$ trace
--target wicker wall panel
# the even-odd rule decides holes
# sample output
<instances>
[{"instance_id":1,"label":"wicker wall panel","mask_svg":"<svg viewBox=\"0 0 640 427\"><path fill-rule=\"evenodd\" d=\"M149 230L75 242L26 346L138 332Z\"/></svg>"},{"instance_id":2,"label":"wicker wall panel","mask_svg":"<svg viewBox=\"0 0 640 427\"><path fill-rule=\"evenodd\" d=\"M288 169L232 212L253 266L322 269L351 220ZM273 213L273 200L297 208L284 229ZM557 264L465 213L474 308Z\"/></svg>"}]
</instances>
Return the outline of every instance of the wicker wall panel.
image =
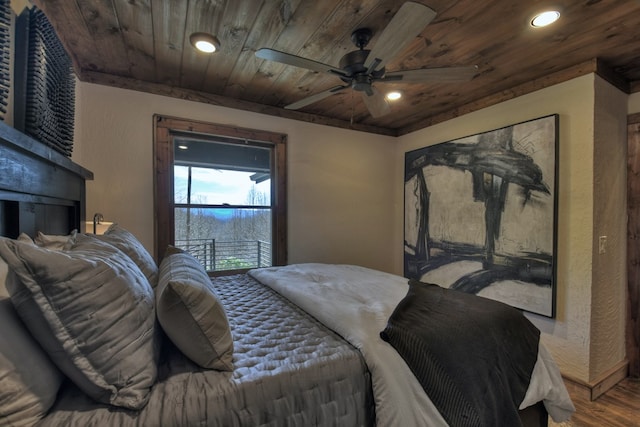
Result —
<instances>
[{"instance_id":1,"label":"wicker wall panel","mask_svg":"<svg viewBox=\"0 0 640 427\"><path fill-rule=\"evenodd\" d=\"M25 125L25 133L40 141L67 156L71 156L73 145L75 100L75 83L72 63L48 20L43 12L34 7L30 10L29 27L29 40L28 44Z\"/></svg>"},{"instance_id":2,"label":"wicker wall panel","mask_svg":"<svg viewBox=\"0 0 640 427\"><path fill-rule=\"evenodd\" d=\"M4 121L7 110L9 93L11 85L10 66L11 44L11 15L12 13L9 0L1 0L0 3L0 120Z\"/></svg>"}]
</instances>

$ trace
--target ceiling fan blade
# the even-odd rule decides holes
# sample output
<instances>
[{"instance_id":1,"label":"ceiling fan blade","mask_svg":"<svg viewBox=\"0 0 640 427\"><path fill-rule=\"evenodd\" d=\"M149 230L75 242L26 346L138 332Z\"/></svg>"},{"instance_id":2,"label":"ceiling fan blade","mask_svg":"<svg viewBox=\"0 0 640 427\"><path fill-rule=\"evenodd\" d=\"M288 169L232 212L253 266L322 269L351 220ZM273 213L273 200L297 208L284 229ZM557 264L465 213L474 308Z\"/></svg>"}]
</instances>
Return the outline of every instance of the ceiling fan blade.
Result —
<instances>
[{"instance_id":1,"label":"ceiling fan blade","mask_svg":"<svg viewBox=\"0 0 640 427\"><path fill-rule=\"evenodd\" d=\"M271 49L265 48L261 48L255 52L256 57L267 60L278 62L283 64L290 65L318 72L327 72L342 76L347 75L341 70L329 65L294 55Z\"/></svg>"},{"instance_id":2,"label":"ceiling fan blade","mask_svg":"<svg viewBox=\"0 0 640 427\"><path fill-rule=\"evenodd\" d=\"M403 4L382 33L371 50L364 64L365 68L370 72L380 69L391 59L398 53L404 49L433 19L437 13L425 5L409 1Z\"/></svg>"},{"instance_id":3,"label":"ceiling fan blade","mask_svg":"<svg viewBox=\"0 0 640 427\"><path fill-rule=\"evenodd\" d=\"M388 73L378 81L387 82L401 83L406 82L410 83L427 82L469 81L478 73L478 66L468 66L466 67L448 67L432 68L408 70Z\"/></svg>"},{"instance_id":4,"label":"ceiling fan blade","mask_svg":"<svg viewBox=\"0 0 640 427\"><path fill-rule=\"evenodd\" d=\"M362 97L364 102L372 117L377 118L385 115L390 113L390 107L383 94L378 91L375 87L371 87L371 90L366 92L362 92Z\"/></svg>"},{"instance_id":5,"label":"ceiling fan blade","mask_svg":"<svg viewBox=\"0 0 640 427\"><path fill-rule=\"evenodd\" d=\"M296 110L319 101L345 89L350 86L337 86L327 90L313 95L288 105L284 107L285 109Z\"/></svg>"}]
</instances>

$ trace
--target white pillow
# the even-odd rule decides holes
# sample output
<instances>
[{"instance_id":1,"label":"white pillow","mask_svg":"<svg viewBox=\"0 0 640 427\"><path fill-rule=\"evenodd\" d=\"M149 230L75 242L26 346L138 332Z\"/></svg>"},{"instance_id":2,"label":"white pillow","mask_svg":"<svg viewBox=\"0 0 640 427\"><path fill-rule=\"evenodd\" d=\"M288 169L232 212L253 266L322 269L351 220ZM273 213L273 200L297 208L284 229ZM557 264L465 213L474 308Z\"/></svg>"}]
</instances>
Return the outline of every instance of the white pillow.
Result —
<instances>
[{"instance_id":1,"label":"white pillow","mask_svg":"<svg viewBox=\"0 0 640 427\"><path fill-rule=\"evenodd\" d=\"M17 311L33 335L58 367L88 395L99 401L131 409L140 409L146 404L149 392L157 377L158 336L156 332L153 291L144 275L131 259L115 247L90 236L79 234L69 245L69 250L54 251L0 237L0 254L20 279L15 284L7 283L12 301Z\"/></svg>"}]
</instances>

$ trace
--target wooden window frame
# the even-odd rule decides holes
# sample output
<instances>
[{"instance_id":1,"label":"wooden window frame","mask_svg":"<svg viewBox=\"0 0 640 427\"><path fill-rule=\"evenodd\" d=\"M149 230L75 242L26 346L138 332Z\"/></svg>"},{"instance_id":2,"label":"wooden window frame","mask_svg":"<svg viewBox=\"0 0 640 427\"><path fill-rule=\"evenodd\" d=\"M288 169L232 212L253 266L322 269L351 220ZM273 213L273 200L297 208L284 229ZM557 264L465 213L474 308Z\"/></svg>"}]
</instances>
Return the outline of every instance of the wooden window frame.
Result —
<instances>
[{"instance_id":1,"label":"wooden window frame","mask_svg":"<svg viewBox=\"0 0 640 427\"><path fill-rule=\"evenodd\" d=\"M173 135L220 136L242 140L258 141L272 146L273 152L271 168L276 179L271 196L271 203L273 211L272 220L273 265L287 265L287 252L286 191L287 185L286 162L286 147L287 135L279 133L197 121L154 114L154 220L154 251L156 260L160 262L168 245L175 243L174 177L173 168L174 162ZM208 273L211 275L223 275L232 274L247 270L228 270Z\"/></svg>"}]
</instances>

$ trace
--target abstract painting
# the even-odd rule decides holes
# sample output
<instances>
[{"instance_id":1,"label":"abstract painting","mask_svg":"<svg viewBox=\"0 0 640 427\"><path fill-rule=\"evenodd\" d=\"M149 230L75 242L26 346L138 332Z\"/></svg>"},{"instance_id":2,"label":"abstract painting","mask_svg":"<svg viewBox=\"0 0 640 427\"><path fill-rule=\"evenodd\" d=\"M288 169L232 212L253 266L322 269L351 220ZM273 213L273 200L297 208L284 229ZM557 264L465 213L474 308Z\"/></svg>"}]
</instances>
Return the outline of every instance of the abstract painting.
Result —
<instances>
[{"instance_id":1,"label":"abstract painting","mask_svg":"<svg viewBox=\"0 0 640 427\"><path fill-rule=\"evenodd\" d=\"M550 317L555 317L557 224L558 132L559 116L555 114L419 149L405 153L404 256L404 276L497 300L527 311Z\"/></svg>"}]
</instances>

